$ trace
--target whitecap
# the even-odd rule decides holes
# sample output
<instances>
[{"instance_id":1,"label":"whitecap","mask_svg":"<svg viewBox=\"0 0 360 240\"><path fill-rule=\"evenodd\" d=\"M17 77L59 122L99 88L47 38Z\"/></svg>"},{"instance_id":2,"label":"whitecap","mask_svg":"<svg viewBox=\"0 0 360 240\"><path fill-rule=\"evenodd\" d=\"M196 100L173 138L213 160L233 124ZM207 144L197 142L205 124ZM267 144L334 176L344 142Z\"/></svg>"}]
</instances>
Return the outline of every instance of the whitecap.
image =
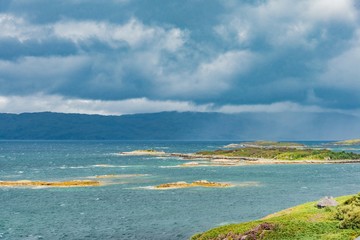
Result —
<instances>
[{"instance_id":1,"label":"whitecap","mask_svg":"<svg viewBox=\"0 0 360 240\"><path fill-rule=\"evenodd\" d=\"M159 168L179 168L182 166L178 165L174 165L176 166L159 166Z\"/></svg>"},{"instance_id":2,"label":"whitecap","mask_svg":"<svg viewBox=\"0 0 360 240\"><path fill-rule=\"evenodd\" d=\"M126 189L139 189L152 190L157 189L153 186L141 186L143 187L139 187L125 188Z\"/></svg>"}]
</instances>

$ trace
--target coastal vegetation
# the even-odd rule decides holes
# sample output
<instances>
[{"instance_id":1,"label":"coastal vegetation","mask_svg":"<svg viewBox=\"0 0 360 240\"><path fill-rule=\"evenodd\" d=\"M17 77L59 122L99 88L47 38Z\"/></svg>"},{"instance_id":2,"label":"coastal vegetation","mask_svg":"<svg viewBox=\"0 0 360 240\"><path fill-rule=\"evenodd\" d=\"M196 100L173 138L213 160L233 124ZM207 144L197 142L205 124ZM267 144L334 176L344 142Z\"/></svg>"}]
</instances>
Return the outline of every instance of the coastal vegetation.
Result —
<instances>
[{"instance_id":1,"label":"coastal vegetation","mask_svg":"<svg viewBox=\"0 0 360 240\"><path fill-rule=\"evenodd\" d=\"M198 155L209 156L215 156L236 157L253 158L264 159L287 160L349 160L360 159L360 155L352 152L344 152L346 151L337 152L326 149L314 149L306 148L302 149L292 148L267 148L247 147L243 147L245 148L240 148L228 150L202 151L197 153Z\"/></svg>"},{"instance_id":2,"label":"coastal vegetation","mask_svg":"<svg viewBox=\"0 0 360 240\"><path fill-rule=\"evenodd\" d=\"M340 205L332 207L318 208L316 202L312 202L304 204L288 209L276 213L259 220L244 223L227 225L212 229L206 232L195 235L190 239L197 240L247 239L256 240L256 239L269 240L317 239L350 240L360 236L360 194L353 196L346 196L335 198Z\"/></svg>"},{"instance_id":3,"label":"coastal vegetation","mask_svg":"<svg viewBox=\"0 0 360 240\"><path fill-rule=\"evenodd\" d=\"M359 194L347 200L340 206L337 209L336 215L336 219L340 220L340 224L338 225L342 228L347 229L360 229L360 194Z\"/></svg>"}]
</instances>

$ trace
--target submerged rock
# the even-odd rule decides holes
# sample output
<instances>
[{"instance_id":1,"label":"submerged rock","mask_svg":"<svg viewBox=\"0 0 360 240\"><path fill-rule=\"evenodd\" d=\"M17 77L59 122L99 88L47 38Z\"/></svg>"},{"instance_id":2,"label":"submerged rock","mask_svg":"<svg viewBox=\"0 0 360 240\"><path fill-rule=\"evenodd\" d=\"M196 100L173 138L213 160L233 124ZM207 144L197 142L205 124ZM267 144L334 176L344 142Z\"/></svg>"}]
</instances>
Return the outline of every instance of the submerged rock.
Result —
<instances>
[{"instance_id":1,"label":"submerged rock","mask_svg":"<svg viewBox=\"0 0 360 240\"><path fill-rule=\"evenodd\" d=\"M338 204L338 202L332 197L326 197L328 196L325 197L320 200L319 201L316 206L319 208L332 207L337 206Z\"/></svg>"}]
</instances>

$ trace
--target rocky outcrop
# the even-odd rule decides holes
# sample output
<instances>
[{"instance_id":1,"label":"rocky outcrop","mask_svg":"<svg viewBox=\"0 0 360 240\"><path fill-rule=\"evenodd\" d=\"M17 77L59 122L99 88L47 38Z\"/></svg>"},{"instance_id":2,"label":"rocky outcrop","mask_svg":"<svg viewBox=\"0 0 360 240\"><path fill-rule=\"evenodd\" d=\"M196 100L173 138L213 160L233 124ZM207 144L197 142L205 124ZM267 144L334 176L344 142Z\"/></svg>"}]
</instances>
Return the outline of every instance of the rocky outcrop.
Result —
<instances>
[{"instance_id":1,"label":"rocky outcrop","mask_svg":"<svg viewBox=\"0 0 360 240\"><path fill-rule=\"evenodd\" d=\"M316 206L319 208L332 207L337 206L338 204L338 202L332 197L326 197L328 196L325 197L320 200L319 201Z\"/></svg>"},{"instance_id":2,"label":"rocky outcrop","mask_svg":"<svg viewBox=\"0 0 360 240\"><path fill-rule=\"evenodd\" d=\"M161 184L154 187L156 189L173 189L180 188L199 187L209 187L218 188L227 187L231 187L232 185L228 183L210 182L206 180L198 180L200 181L195 181L191 183L188 183L184 181L182 181L170 183Z\"/></svg>"},{"instance_id":3,"label":"rocky outcrop","mask_svg":"<svg viewBox=\"0 0 360 240\"><path fill-rule=\"evenodd\" d=\"M275 224L267 223L261 223L252 229L244 233L238 234L240 233L235 233L231 232L226 235L221 235L214 239L217 240L230 240L228 239L235 240L257 240L266 239L264 238L267 232L274 230L275 226L276 228Z\"/></svg>"}]
</instances>

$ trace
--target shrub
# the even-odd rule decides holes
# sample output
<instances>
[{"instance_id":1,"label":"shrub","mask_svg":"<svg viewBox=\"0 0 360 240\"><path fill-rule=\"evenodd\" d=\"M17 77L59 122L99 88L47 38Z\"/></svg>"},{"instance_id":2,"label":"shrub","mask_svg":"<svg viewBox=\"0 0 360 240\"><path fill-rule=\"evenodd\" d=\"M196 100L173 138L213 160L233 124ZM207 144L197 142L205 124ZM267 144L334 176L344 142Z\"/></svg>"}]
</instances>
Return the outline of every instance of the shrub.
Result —
<instances>
[{"instance_id":1,"label":"shrub","mask_svg":"<svg viewBox=\"0 0 360 240\"><path fill-rule=\"evenodd\" d=\"M360 229L360 194L357 195L349 199L342 204L337 207L337 210L335 215L336 219L340 220L339 226L340 228L351 229Z\"/></svg>"}]
</instances>

